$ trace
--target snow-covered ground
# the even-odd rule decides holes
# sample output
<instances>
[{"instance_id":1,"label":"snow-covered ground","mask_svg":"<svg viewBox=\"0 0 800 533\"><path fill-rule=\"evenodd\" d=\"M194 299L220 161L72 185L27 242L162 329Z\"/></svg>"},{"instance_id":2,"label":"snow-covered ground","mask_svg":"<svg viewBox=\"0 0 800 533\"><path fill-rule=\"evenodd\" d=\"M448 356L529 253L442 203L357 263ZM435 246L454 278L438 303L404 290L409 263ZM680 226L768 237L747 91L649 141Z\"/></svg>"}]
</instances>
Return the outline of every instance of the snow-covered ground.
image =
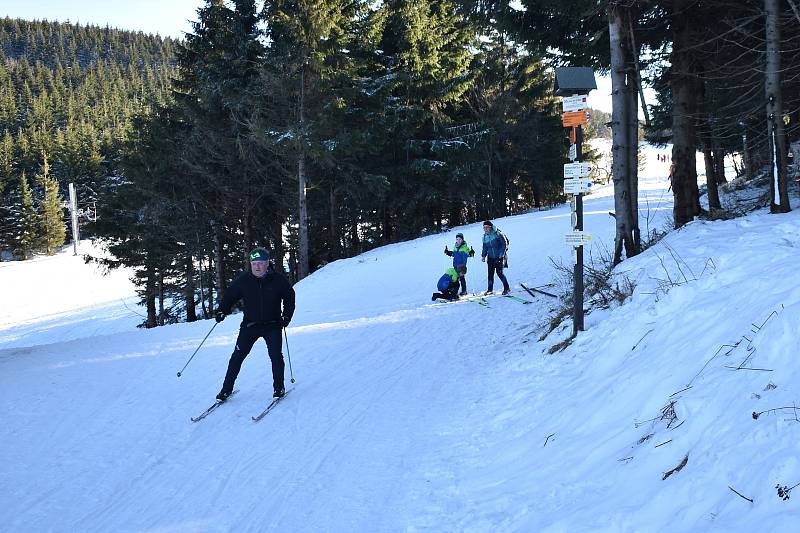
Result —
<instances>
[{"instance_id":1,"label":"snow-covered ground","mask_svg":"<svg viewBox=\"0 0 800 533\"><path fill-rule=\"evenodd\" d=\"M249 420L269 401L271 378L264 346L256 345L236 382L240 392L206 419L193 425L188 419L209 405L220 386L239 325L235 315L218 326L179 380L175 375L214 323L207 321L143 330L132 328L141 318L125 271L106 279L66 251L56 257L0 265L0 400L4 406L0 441L0 530L14 532L356 532L795 531L800 521L797 498L779 499L775 486L800 484L798 393L798 324L800 293L795 272L800 253L800 214L757 213L731 221L693 222L619 267L614 282L637 286L625 304L587 314L586 329L563 351L548 356L547 349L570 336L570 320L539 342L555 300L542 295L530 298L518 284L543 285L556 277L550 258L570 264L572 252L562 242L571 220L568 206L494 221L511 237L509 281L532 305L492 296L489 309L470 302L431 303L429 297L449 260L442 252L460 230L475 247L480 243L481 227L472 225L334 262L296 285L298 308L287 335L296 385L290 396L260 423ZM665 172L649 164L639 185L642 229L668 227L672 205ZM613 195L607 186L587 197L585 228L594 235L593 255L613 245ZM485 289L485 265L472 258L468 278L470 291ZM658 150L647 147L648 162Z\"/></svg>"}]
</instances>

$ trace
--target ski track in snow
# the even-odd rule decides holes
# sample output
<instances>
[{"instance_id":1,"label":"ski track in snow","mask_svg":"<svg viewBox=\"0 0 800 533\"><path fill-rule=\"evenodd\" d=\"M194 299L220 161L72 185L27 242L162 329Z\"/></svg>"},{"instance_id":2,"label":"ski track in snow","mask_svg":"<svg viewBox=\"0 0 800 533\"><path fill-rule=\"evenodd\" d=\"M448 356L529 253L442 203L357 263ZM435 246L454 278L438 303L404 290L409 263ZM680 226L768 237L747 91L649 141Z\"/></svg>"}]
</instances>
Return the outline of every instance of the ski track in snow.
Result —
<instances>
[{"instance_id":1,"label":"ski track in snow","mask_svg":"<svg viewBox=\"0 0 800 533\"><path fill-rule=\"evenodd\" d=\"M586 315L586 329L566 351L549 357L543 350L568 336L569 320L543 342L537 342L554 300L515 290L532 305L494 296L488 309L469 302L431 303L428 297L450 260L442 252L457 230L394 245L328 265L297 285L298 309L288 333L296 383L291 394L260 422L250 420L270 402L271 379L265 345L258 342L241 369L237 395L198 424L188 420L210 405L221 383L239 325L235 314L217 328L179 380L174 376L214 323L206 321L147 330L131 329L141 319L130 313L132 288L123 275L96 281L105 293L86 302L78 297L95 282L66 252L50 259L59 270L86 273L65 297L56 297L60 284L25 284L14 264L0 266L4 289L13 271L19 312L6 308L0 316L0 399L5 407L0 452L0 523L7 532L291 532L698 531L790 531L799 518L793 500L779 501L773 485L800 483L800 463L793 454L800 427L790 416L765 415L755 422L749 413L792 404L798 375L786 355L797 353L796 318L800 309L800 289L774 281L792 276L800 241L800 220L793 212L781 220L763 213L732 221L692 223L641 256L625 261L618 270L638 283L627 305ZM509 282L538 286L554 278L549 257L572 264L562 236L569 228L568 206L494 221L511 237ZM640 187L642 230L665 227L672 210L661 163L643 171ZM592 253L613 244L611 187L602 187L586 198L586 230L596 235ZM469 290L485 289L485 267L477 256L469 261ZM713 354L766 320L765 326L726 356ZM459 229L479 252L481 228L476 224ZM730 370L747 358L771 373ZM672 399L677 418L673 427L659 417ZM46 276L46 260L38 260L25 276ZM686 454L689 458L685 471L661 480ZM728 484L756 497L752 505L730 492ZM44 313L32 300L55 299ZM648 161L667 151L647 148ZM753 274L771 268L774 279ZM681 282L663 291L665 278Z\"/></svg>"}]
</instances>

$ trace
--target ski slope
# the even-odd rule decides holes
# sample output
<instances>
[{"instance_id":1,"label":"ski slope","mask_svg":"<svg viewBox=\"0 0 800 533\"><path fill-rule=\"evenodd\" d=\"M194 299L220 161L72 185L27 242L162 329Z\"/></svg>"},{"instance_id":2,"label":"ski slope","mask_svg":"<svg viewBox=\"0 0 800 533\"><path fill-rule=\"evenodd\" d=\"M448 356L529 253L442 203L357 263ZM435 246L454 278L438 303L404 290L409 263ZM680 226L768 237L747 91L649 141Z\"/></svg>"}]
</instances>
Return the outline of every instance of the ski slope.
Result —
<instances>
[{"instance_id":1,"label":"ski slope","mask_svg":"<svg viewBox=\"0 0 800 533\"><path fill-rule=\"evenodd\" d=\"M796 453L800 424L793 409L751 414L796 404L798 399L797 330L800 302L795 272L800 244L800 216L795 212L778 216L760 212L731 221L693 222L618 268L617 281L637 283L627 304L587 314L585 331L565 350L549 356L546 349L569 336L570 320L539 342L555 300L539 295L528 305L494 296L488 309L467 301L445 304L429 301L437 280L451 261L442 252L459 231L479 250L481 227L474 224L331 263L297 285L297 313L287 333L295 382L293 392L262 421L250 421L270 401L271 379L265 347L258 343L241 370L237 395L200 423L188 421L208 406L219 390L240 322L235 314L218 326L180 379L175 376L214 323L210 320L140 331L129 271L104 277L66 250L56 257L0 265L0 399L4 407L0 437L0 530L12 532L357 532L794 531L800 519L796 498L781 500L775 486L800 484L800 464ZM494 221L511 238L508 279L520 297L519 283L541 286L557 277L550 259L571 263L571 250L562 243L571 215L567 206ZM673 202L662 164L652 164L641 174L640 203L643 230L668 226ZM613 190L603 186L585 199L585 229L595 236L592 255L613 246ZM475 257L469 261L469 290L485 290L485 266ZM647 147L648 162L667 151ZM662 480L687 457L686 465Z\"/></svg>"}]
</instances>

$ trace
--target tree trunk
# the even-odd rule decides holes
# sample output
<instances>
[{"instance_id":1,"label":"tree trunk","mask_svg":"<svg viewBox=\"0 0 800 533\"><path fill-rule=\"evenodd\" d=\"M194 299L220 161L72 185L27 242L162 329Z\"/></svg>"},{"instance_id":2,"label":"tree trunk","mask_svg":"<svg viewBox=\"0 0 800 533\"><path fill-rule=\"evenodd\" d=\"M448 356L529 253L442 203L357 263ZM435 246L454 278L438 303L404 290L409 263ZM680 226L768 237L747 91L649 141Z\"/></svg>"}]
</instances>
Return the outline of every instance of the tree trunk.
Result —
<instances>
[{"instance_id":1,"label":"tree trunk","mask_svg":"<svg viewBox=\"0 0 800 533\"><path fill-rule=\"evenodd\" d=\"M164 302L165 298L163 269L159 269L158 278L158 325L163 327L164 323Z\"/></svg>"},{"instance_id":2,"label":"tree trunk","mask_svg":"<svg viewBox=\"0 0 800 533\"><path fill-rule=\"evenodd\" d=\"M717 167L714 148L715 145L713 123L706 106L706 85L704 81L698 79L697 84L698 89L695 93L696 95L695 108L697 112L697 134L699 138L703 153L707 185L709 208L710 211L721 210L721 205L717 185L719 182L717 176ZM702 78L706 72L703 67L699 73Z\"/></svg>"},{"instance_id":3,"label":"tree trunk","mask_svg":"<svg viewBox=\"0 0 800 533\"><path fill-rule=\"evenodd\" d=\"M359 254L364 250L361 250L361 242L358 231L358 222L355 217L352 222L351 229L351 235L350 250L351 254Z\"/></svg>"},{"instance_id":4,"label":"tree trunk","mask_svg":"<svg viewBox=\"0 0 800 533\"><path fill-rule=\"evenodd\" d=\"M626 78L626 63L623 8L616 4L610 2L608 8L611 61L612 99L612 173L614 184L614 195L616 226L615 247L613 263L618 264L622 259L622 251L625 250L627 257L634 255L634 244L630 195L630 131L629 122L630 106L626 97L628 90Z\"/></svg>"},{"instance_id":5,"label":"tree trunk","mask_svg":"<svg viewBox=\"0 0 800 533\"><path fill-rule=\"evenodd\" d=\"M742 151L742 160L746 177L750 180L754 179L755 175L755 171L752 150L749 142L747 133L746 132L742 134L742 142L743 146Z\"/></svg>"},{"instance_id":6,"label":"tree trunk","mask_svg":"<svg viewBox=\"0 0 800 533\"><path fill-rule=\"evenodd\" d=\"M225 288L224 271L224 254L222 241L221 230L219 223L214 223L213 226L214 254L215 270L218 300Z\"/></svg>"},{"instance_id":7,"label":"tree trunk","mask_svg":"<svg viewBox=\"0 0 800 533\"><path fill-rule=\"evenodd\" d=\"M309 246L307 200L307 191L305 161L305 138L304 107L305 79L305 66L301 70L301 77L299 106L298 110L299 114L298 157L298 213L299 225L297 259L298 259L297 272L297 281L301 280L309 274Z\"/></svg>"},{"instance_id":8,"label":"tree trunk","mask_svg":"<svg viewBox=\"0 0 800 533\"><path fill-rule=\"evenodd\" d=\"M782 100L782 92L780 84L780 24L779 20L780 10L780 0L765 0L766 26L766 60L765 89L767 101L766 110L768 121L768 133L771 168L770 178L770 212L775 213L785 213L791 210L789 203L788 192L787 150L783 119Z\"/></svg>"},{"instance_id":9,"label":"tree trunk","mask_svg":"<svg viewBox=\"0 0 800 533\"><path fill-rule=\"evenodd\" d=\"M386 244L391 243L394 234L392 224L391 216L388 209L385 206L382 208L383 212L383 236L383 240Z\"/></svg>"},{"instance_id":10,"label":"tree trunk","mask_svg":"<svg viewBox=\"0 0 800 533\"><path fill-rule=\"evenodd\" d=\"M155 270L152 265L148 264L146 268L145 297L147 316L145 327L148 328L152 328L157 326L156 304L156 294L157 294L155 278Z\"/></svg>"},{"instance_id":11,"label":"tree trunk","mask_svg":"<svg viewBox=\"0 0 800 533\"><path fill-rule=\"evenodd\" d=\"M723 184L727 183L727 179L725 175L725 149L715 146L713 153L713 157L715 168L715 176L717 184ZM712 130L712 136L714 135Z\"/></svg>"},{"instance_id":12,"label":"tree trunk","mask_svg":"<svg viewBox=\"0 0 800 533\"><path fill-rule=\"evenodd\" d=\"M339 230L337 222L337 211L338 207L336 203L336 193L334 184L331 183L329 191L329 209L330 215L329 230L330 234L329 257L329 261L332 261L339 257L340 240L339 239Z\"/></svg>"},{"instance_id":13,"label":"tree trunk","mask_svg":"<svg viewBox=\"0 0 800 533\"><path fill-rule=\"evenodd\" d=\"M691 51L692 47L691 29L692 6L695 0L675 0L672 15L673 44L671 57L672 61L672 76L671 83L673 102L673 121L672 184L674 199L673 215L675 229L691 221L699 212L699 200L697 191L696 159L695 152L696 147L694 117L695 84L693 79Z\"/></svg>"},{"instance_id":14,"label":"tree trunk","mask_svg":"<svg viewBox=\"0 0 800 533\"><path fill-rule=\"evenodd\" d=\"M721 210L721 206L716 179L716 167L709 139L705 137L702 142L703 144L703 151L706 174L707 182L708 194L709 210L713 212L715 210Z\"/></svg>"},{"instance_id":15,"label":"tree trunk","mask_svg":"<svg viewBox=\"0 0 800 533\"><path fill-rule=\"evenodd\" d=\"M205 291L203 281L203 256L201 253L198 257L198 265L199 273L198 278L200 298L201 307L203 314L204 318L208 318L212 315L211 310L214 302L210 302L208 309L206 306Z\"/></svg>"},{"instance_id":16,"label":"tree trunk","mask_svg":"<svg viewBox=\"0 0 800 533\"><path fill-rule=\"evenodd\" d=\"M252 209L247 208L242 218L242 236L244 245L244 249L242 258L243 268L248 268L248 252L254 248L253 233L251 223L252 218L250 213Z\"/></svg>"},{"instance_id":17,"label":"tree trunk","mask_svg":"<svg viewBox=\"0 0 800 533\"><path fill-rule=\"evenodd\" d=\"M210 318L213 314L215 309L214 304L215 306L215 298L213 288L211 284L212 277L209 271L209 278L208 276L209 281L208 298L208 306L209 312L206 318ZM211 266L213 262L213 258L209 255L209 270L210 270Z\"/></svg>"},{"instance_id":18,"label":"tree trunk","mask_svg":"<svg viewBox=\"0 0 800 533\"><path fill-rule=\"evenodd\" d=\"M627 77L627 90L625 94L628 106L628 131L627 135L628 143L628 177L627 181L628 193L628 210L629 218L627 222L632 240L632 250L625 250L628 257L638 254L641 249L641 242L638 218L638 170L639 162L638 157L639 153L638 146L639 129L638 108L638 72L629 65L638 63L638 51L633 48L633 42L629 41L627 49L631 52L628 58L626 71Z\"/></svg>"},{"instance_id":19,"label":"tree trunk","mask_svg":"<svg viewBox=\"0 0 800 533\"><path fill-rule=\"evenodd\" d=\"M285 272L284 261L285 250L283 244L283 220L281 216L276 213L274 221L274 225L272 238L273 248L272 252L273 260L273 265L276 270L280 272Z\"/></svg>"},{"instance_id":20,"label":"tree trunk","mask_svg":"<svg viewBox=\"0 0 800 533\"><path fill-rule=\"evenodd\" d=\"M195 305L195 269L193 261L193 257L191 253L187 253L185 271L186 281L185 279L184 293L186 312L186 322L192 322L197 320Z\"/></svg>"}]
</instances>

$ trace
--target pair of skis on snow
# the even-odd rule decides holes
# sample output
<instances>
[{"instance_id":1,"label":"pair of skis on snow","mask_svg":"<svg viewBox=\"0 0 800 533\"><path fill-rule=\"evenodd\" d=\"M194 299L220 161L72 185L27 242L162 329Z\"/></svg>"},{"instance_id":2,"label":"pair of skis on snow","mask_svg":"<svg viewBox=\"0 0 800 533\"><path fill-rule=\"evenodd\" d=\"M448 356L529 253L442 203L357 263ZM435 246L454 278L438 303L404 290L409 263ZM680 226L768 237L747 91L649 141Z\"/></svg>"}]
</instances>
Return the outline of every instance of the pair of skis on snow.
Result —
<instances>
[{"instance_id":1,"label":"pair of skis on snow","mask_svg":"<svg viewBox=\"0 0 800 533\"><path fill-rule=\"evenodd\" d=\"M264 410L257 415L251 417L254 423L261 420L291 392L291 388L281 397L274 398ZM227 399L223 401L218 400L202 413L200 415L191 418L191 422L198 422L206 417L227 401ZM235 389L228 398L228 399L237 393L239 389Z\"/></svg>"},{"instance_id":2,"label":"pair of skis on snow","mask_svg":"<svg viewBox=\"0 0 800 533\"><path fill-rule=\"evenodd\" d=\"M508 298L517 302L525 305L533 303L532 301L516 296L516 295L507 294L505 295L477 295L464 297L459 300L453 300L456 301L466 301L473 302L477 304L487 308L491 307L488 298L495 297L503 297Z\"/></svg>"},{"instance_id":3,"label":"pair of skis on snow","mask_svg":"<svg viewBox=\"0 0 800 533\"><path fill-rule=\"evenodd\" d=\"M477 294L470 297L463 298L462 300L470 301L487 308L491 307L486 297L492 297L492 295L481 295ZM533 297L535 297L537 293L546 295L557 299L557 295L551 293L540 289L541 288L532 288L520 283L520 286L529 294ZM532 301L512 294L499 295L508 298L518 302L524 305L527 305L533 303Z\"/></svg>"}]
</instances>

